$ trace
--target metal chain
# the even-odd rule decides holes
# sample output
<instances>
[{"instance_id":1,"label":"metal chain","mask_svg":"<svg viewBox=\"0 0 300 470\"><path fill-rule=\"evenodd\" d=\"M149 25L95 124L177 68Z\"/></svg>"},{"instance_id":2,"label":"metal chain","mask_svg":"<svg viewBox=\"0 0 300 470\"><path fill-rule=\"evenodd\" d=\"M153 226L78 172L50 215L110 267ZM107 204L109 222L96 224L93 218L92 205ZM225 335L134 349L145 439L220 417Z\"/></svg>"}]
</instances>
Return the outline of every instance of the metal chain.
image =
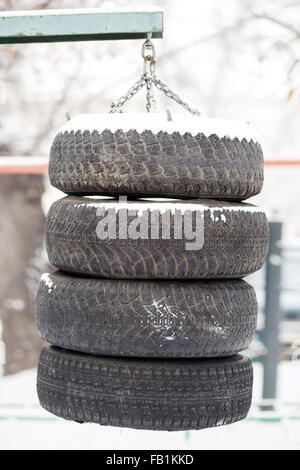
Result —
<instances>
[{"instance_id":1,"label":"metal chain","mask_svg":"<svg viewBox=\"0 0 300 470\"><path fill-rule=\"evenodd\" d=\"M152 108L156 107L155 106L155 100L153 88L153 75L151 74L144 74L146 82L146 86L147 90L146 95L146 108L147 112L151 112Z\"/></svg>"},{"instance_id":2,"label":"metal chain","mask_svg":"<svg viewBox=\"0 0 300 470\"><path fill-rule=\"evenodd\" d=\"M155 106L154 86L159 89L168 97L172 99L188 111L194 115L200 116L201 112L196 109L192 108L189 104L185 102L174 92L170 88L167 84L159 79L155 74L156 56L154 45L151 41L151 35L150 33L142 47L142 56L144 59L144 70L141 77L128 91L128 92L119 99L111 104L110 114L117 112L122 113L124 112L122 108L124 104L132 98L142 88L146 85L146 109L149 113Z\"/></svg>"},{"instance_id":3,"label":"metal chain","mask_svg":"<svg viewBox=\"0 0 300 470\"><path fill-rule=\"evenodd\" d=\"M201 112L196 109L191 107L188 103L184 102L175 92L173 92L167 84L159 79L155 76L153 78L153 82L155 86L159 89L168 97L172 99L187 110L188 111L194 115L196 115L200 116Z\"/></svg>"},{"instance_id":4,"label":"metal chain","mask_svg":"<svg viewBox=\"0 0 300 470\"><path fill-rule=\"evenodd\" d=\"M145 86L146 82L146 78L143 73L141 78L136 82L134 84L127 92L125 95L121 96L122 97L118 100L112 103L111 106L110 113L119 112L119 113L123 113L124 112L122 109L123 105L129 100L136 94L137 94L139 90Z\"/></svg>"}]
</instances>

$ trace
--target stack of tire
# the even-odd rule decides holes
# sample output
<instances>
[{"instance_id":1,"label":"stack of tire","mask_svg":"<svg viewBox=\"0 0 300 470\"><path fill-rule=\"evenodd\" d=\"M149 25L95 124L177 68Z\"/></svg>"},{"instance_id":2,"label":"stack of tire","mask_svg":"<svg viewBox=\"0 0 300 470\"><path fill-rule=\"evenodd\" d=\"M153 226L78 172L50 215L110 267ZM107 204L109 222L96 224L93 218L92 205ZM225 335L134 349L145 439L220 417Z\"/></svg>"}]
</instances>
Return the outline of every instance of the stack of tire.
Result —
<instances>
[{"instance_id":1,"label":"stack of tire","mask_svg":"<svg viewBox=\"0 0 300 470\"><path fill-rule=\"evenodd\" d=\"M37 325L43 339L54 346L44 347L40 357L37 386L40 403L48 411L69 420L143 429L162 430L198 429L232 423L246 417L250 406L252 394L252 366L249 359L238 354L249 345L256 329L257 303L254 289L241 278L260 269L267 253L269 238L268 224L263 210L241 201L260 192L263 182L263 157L260 145L248 125L191 116L174 116L171 122L158 115L81 115L71 120L58 132L51 149L49 172L52 185L69 195L52 204L47 218L46 245L50 262L59 271L43 275L37 295L36 308ZM186 249L187 237L178 238L174 230L176 213L183 216L186 211L202 213L204 236L201 248ZM129 218L120 220L123 209L144 213L149 224L147 233L136 230L135 236L128 236ZM170 214L170 235L166 238L160 229L151 239L151 225L155 211L160 223L166 213ZM115 232L99 238L99 213L109 221L109 214L116 214ZM118 201L117 196L128 196L126 200Z\"/></svg>"}]
</instances>

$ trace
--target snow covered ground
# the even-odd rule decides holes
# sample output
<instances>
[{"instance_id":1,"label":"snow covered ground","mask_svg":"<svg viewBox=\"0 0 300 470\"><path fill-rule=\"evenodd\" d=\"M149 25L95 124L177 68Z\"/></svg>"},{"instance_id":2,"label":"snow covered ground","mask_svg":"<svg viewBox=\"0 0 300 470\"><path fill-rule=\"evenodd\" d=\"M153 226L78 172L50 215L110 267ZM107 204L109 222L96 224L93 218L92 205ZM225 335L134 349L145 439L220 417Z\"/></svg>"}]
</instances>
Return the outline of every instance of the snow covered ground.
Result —
<instances>
[{"instance_id":1,"label":"snow covered ground","mask_svg":"<svg viewBox=\"0 0 300 470\"><path fill-rule=\"evenodd\" d=\"M261 412L257 405L260 401L262 376L261 364L255 363L254 403L247 419L241 422L228 426L198 431L169 433L165 432L141 431L108 427L91 424L78 424L59 419L45 411L39 406L35 388L36 370L25 371L15 375L0 379L0 449L97 449L114 450L137 449L181 449L300 449L300 366L299 362L281 362L279 369L279 394L278 405L275 412Z\"/></svg>"}]
</instances>

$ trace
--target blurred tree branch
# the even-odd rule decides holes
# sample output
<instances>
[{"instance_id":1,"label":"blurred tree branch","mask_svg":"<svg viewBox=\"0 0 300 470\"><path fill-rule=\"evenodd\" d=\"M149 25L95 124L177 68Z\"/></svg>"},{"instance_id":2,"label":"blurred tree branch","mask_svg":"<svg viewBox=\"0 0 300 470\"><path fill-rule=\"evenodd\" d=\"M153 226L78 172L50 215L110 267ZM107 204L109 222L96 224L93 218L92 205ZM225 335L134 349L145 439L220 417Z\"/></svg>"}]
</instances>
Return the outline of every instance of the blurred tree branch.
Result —
<instances>
[{"instance_id":1,"label":"blurred tree branch","mask_svg":"<svg viewBox=\"0 0 300 470\"><path fill-rule=\"evenodd\" d=\"M112 97L112 89L126 89L127 85L141 70L140 62L132 61L128 67L128 56L123 60L130 47L119 43L108 43L100 47L62 44L47 46L2 46L0 58L0 78L6 86L9 93L9 103L1 116L1 140L11 148L10 153L45 153L52 131L60 122L65 107L69 107L71 113L83 110L90 112L98 109L98 103L107 105ZM186 23L191 25L191 35L186 28L187 33L174 43L166 36L163 51L159 56L159 61L173 79L175 87L191 89L197 87L203 73L196 70L203 69L203 64L197 63L196 56L205 56L205 49L214 51L212 57L206 63L206 75L210 74L211 89L206 94L209 109L216 100L215 95L219 96L218 102L222 99L223 85L218 85L220 77L229 76L241 67L246 67L244 59L247 54L257 72L266 73L266 68L281 61L281 70L276 69L279 75L284 69L290 89L297 89L296 74L299 68L300 54L297 47L300 36L300 4L286 0L275 2L269 0L262 5L258 0L244 1L232 0L231 11L228 5L216 8L208 19L209 27L201 34L196 13L202 14L201 6L195 1L191 3L191 12L186 15ZM36 9L77 7L80 2L76 0L24 0L19 2L12 0L2 0L1 9L29 8ZM170 22L180 24L183 7L172 0L163 2L170 8L166 12ZM11 129L25 125L24 132L17 138L4 128ZM94 0L81 0L80 7L99 6L102 2ZM182 74L183 63L193 71L189 74ZM52 86L48 79L47 73L51 79L58 86ZM35 88L38 92L38 97L31 91ZM245 72L241 72L241 80L244 80ZM222 15L229 10L230 15ZM114 5L121 3L113 0ZM270 27L269 24L279 25Z\"/></svg>"},{"instance_id":2,"label":"blurred tree branch","mask_svg":"<svg viewBox=\"0 0 300 470\"><path fill-rule=\"evenodd\" d=\"M271 16L267 14L261 14L253 13L252 16L256 19L261 19L266 20L270 22L274 23L282 27L283 28L292 32L296 35L297 38L300 38L300 28L299 30L292 25L282 20Z\"/></svg>"},{"instance_id":3,"label":"blurred tree branch","mask_svg":"<svg viewBox=\"0 0 300 470\"><path fill-rule=\"evenodd\" d=\"M42 2L40 2L37 4L33 5L32 9L45 9L49 7L50 5L51 7L52 0L46 0Z\"/></svg>"}]
</instances>

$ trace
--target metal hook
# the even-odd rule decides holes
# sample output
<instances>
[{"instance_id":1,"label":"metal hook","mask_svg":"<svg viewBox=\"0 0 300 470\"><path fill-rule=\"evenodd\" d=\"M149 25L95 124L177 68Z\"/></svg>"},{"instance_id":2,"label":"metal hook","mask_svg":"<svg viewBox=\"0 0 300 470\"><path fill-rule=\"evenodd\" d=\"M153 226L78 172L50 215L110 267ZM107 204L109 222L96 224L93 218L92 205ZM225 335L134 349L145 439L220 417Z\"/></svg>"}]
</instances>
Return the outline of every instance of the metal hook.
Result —
<instances>
[{"instance_id":1,"label":"metal hook","mask_svg":"<svg viewBox=\"0 0 300 470\"><path fill-rule=\"evenodd\" d=\"M144 74L149 73L154 74L155 70L156 60L156 51L153 42L151 41L152 33L150 32L151 33L147 33L147 40L143 43L142 47L142 51L141 53L144 60Z\"/></svg>"}]
</instances>

